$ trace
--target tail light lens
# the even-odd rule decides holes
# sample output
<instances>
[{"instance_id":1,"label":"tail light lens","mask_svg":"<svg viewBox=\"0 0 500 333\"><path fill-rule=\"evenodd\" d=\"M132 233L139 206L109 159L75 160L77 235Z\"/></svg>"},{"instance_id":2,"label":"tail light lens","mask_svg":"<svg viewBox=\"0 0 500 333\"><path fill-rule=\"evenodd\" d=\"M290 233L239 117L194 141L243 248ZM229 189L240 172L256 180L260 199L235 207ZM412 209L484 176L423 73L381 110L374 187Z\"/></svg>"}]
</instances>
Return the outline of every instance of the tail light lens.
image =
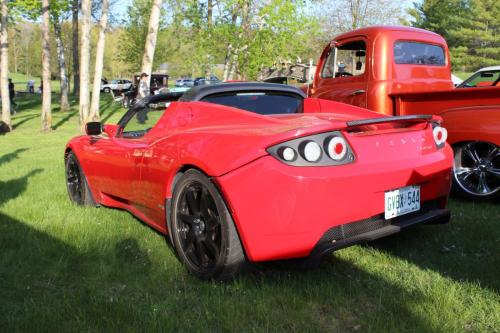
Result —
<instances>
[{"instance_id":1,"label":"tail light lens","mask_svg":"<svg viewBox=\"0 0 500 333\"><path fill-rule=\"evenodd\" d=\"M440 148L444 147L445 144L447 139L447 130L443 127L442 127L438 124L433 124L433 136L437 147Z\"/></svg>"},{"instance_id":2,"label":"tail light lens","mask_svg":"<svg viewBox=\"0 0 500 333\"><path fill-rule=\"evenodd\" d=\"M284 163L295 166L325 166L340 165L350 163L355 160L354 153L344 137L339 131L318 134L288 141L268 148L267 151L273 156Z\"/></svg>"},{"instance_id":3,"label":"tail light lens","mask_svg":"<svg viewBox=\"0 0 500 333\"><path fill-rule=\"evenodd\" d=\"M340 161L344 159L347 153L348 147L347 143L343 137L338 136L334 136L334 137L329 138L327 142L326 143L326 151L330 158L336 161Z\"/></svg>"}]
</instances>

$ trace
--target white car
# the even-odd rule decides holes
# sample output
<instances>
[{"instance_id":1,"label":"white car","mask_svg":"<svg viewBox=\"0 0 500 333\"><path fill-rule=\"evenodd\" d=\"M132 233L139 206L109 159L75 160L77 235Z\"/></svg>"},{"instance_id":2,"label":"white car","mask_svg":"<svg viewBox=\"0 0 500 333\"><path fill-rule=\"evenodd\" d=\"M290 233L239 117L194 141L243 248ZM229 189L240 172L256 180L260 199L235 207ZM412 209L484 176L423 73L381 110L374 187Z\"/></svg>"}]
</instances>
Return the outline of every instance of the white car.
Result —
<instances>
[{"instance_id":1,"label":"white car","mask_svg":"<svg viewBox=\"0 0 500 333\"><path fill-rule=\"evenodd\" d=\"M118 80L113 80L109 83L101 85L101 91L108 93L112 90L127 90L131 88L132 84L133 83L129 80L121 79L116 79Z\"/></svg>"},{"instance_id":2,"label":"white car","mask_svg":"<svg viewBox=\"0 0 500 333\"><path fill-rule=\"evenodd\" d=\"M492 66L490 67L486 67L479 70L473 74L459 85L458 84L457 88L468 88L496 86L500 86L500 66Z\"/></svg>"},{"instance_id":3,"label":"white car","mask_svg":"<svg viewBox=\"0 0 500 333\"><path fill-rule=\"evenodd\" d=\"M453 74L451 74L451 79L455 87L456 87L462 83L464 81L461 79L457 76Z\"/></svg>"},{"instance_id":4,"label":"white car","mask_svg":"<svg viewBox=\"0 0 500 333\"><path fill-rule=\"evenodd\" d=\"M184 79L180 79L176 81L175 85L178 87L193 87L194 85L194 80L191 78L186 78Z\"/></svg>"}]
</instances>

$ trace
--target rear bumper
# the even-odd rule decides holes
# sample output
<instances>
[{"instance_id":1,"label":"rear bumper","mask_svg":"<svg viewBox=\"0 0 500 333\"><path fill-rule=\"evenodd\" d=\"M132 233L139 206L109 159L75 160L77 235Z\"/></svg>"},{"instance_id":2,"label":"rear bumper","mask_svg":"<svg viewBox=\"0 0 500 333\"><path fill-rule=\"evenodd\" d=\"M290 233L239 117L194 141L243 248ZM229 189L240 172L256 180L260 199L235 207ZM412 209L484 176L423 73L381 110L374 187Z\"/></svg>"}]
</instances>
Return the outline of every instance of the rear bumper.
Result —
<instances>
[{"instance_id":1,"label":"rear bumper","mask_svg":"<svg viewBox=\"0 0 500 333\"><path fill-rule=\"evenodd\" d=\"M374 240L397 233L406 228L421 224L445 224L449 222L450 218L450 210L437 208L440 204L435 201L430 201L424 204L420 212L406 215L389 220L384 220L383 215L375 216L368 219L338 226L330 229L325 233L315 246L310 255L312 257L321 257L327 253L353 245Z\"/></svg>"},{"instance_id":2,"label":"rear bumper","mask_svg":"<svg viewBox=\"0 0 500 333\"><path fill-rule=\"evenodd\" d=\"M231 212L247 255L249 261L262 261L298 258L311 255L328 231L339 226L356 225L361 221L382 216L383 221L385 191L411 185L420 185L422 209L429 202L434 202L435 209L441 210L446 208L451 183L452 151L447 147L439 151L391 163L384 162L370 163L359 161L346 165L331 167L297 167L285 165L271 156L265 156L227 174L214 178L221 190ZM383 225L384 230L341 242L339 240L331 249L339 248L358 241L396 232L408 225L421 223L436 219L444 220L446 213L437 211L429 215L423 209L416 214L423 216L418 218L411 214L405 215L388 227ZM439 218L432 217L435 213Z\"/></svg>"}]
</instances>

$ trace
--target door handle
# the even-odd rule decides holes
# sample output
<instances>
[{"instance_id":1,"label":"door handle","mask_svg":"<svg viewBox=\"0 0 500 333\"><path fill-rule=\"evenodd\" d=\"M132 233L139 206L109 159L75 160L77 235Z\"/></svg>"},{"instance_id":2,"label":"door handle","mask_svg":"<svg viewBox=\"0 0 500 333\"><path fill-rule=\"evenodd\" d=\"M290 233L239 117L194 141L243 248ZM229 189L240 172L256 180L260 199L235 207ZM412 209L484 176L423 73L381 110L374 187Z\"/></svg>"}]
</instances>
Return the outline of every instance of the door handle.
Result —
<instances>
[{"instance_id":1,"label":"door handle","mask_svg":"<svg viewBox=\"0 0 500 333\"><path fill-rule=\"evenodd\" d=\"M351 95L354 96L366 93L366 91L362 89L354 91Z\"/></svg>"}]
</instances>

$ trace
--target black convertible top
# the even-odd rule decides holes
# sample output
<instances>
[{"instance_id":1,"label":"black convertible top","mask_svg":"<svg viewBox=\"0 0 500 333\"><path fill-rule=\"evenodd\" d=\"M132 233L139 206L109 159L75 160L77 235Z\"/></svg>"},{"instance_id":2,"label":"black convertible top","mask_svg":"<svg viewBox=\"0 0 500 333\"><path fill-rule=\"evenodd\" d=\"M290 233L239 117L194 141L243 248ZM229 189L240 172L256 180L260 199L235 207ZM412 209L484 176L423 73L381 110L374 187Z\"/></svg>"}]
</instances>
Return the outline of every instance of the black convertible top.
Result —
<instances>
[{"instance_id":1,"label":"black convertible top","mask_svg":"<svg viewBox=\"0 0 500 333\"><path fill-rule=\"evenodd\" d=\"M301 90L295 87L281 84L266 83L256 82L239 82L235 83L224 83L212 85L207 85L197 86L185 92L179 100L180 101L199 101L205 97L211 95L216 94L236 92L270 92L292 94L297 95L302 98L306 97L305 93Z\"/></svg>"},{"instance_id":2,"label":"black convertible top","mask_svg":"<svg viewBox=\"0 0 500 333\"><path fill-rule=\"evenodd\" d=\"M292 86L280 84L255 82L238 82L236 83L224 83L209 85L196 86L185 92L170 92L149 96L141 100L134 104L133 109L140 109L145 107L150 104L175 101L177 100L185 102L195 101L199 101L208 96L226 93L237 92L270 92L287 94L291 94L301 98L307 98L304 92L298 88Z\"/></svg>"}]
</instances>

